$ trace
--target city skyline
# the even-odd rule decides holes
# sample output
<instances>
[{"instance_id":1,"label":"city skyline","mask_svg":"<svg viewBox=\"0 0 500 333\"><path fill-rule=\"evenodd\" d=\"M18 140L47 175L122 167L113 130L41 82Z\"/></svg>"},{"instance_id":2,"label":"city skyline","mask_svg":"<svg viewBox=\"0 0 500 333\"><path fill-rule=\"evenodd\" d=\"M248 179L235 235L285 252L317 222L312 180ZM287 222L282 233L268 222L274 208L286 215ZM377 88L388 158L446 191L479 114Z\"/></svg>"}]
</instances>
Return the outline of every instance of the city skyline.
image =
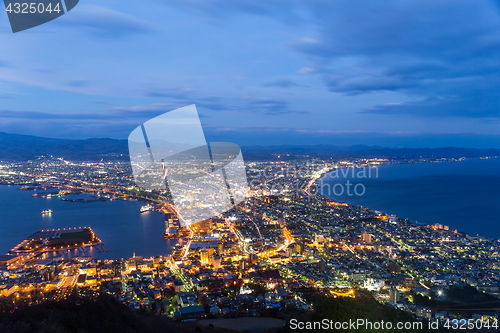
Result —
<instances>
[{"instance_id":1,"label":"city skyline","mask_svg":"<svg viewBox=\"0 0 500 333\"><path fill-rule=\"evenodd\" d=\"M492 1L397 2L389 1L361 5L351 1L325 2L273 1L258 5L248 1L230 2L173 1L167 5L152 0L141 3L110 1L105 6L92 0L81 3L68 15L25 32L11 34L6 14L2 11L0 42L6 46L0 56L0 131L59 138L76 138L107 137L124 139L131 130L144 121L172 109L196 103L209 141L231 141L241 146L279 144L328 144L342 146L360 144L396 147L432 147L453 146L487 148L500 147L497 74L499 69L500 14L498 4Z\"/></svg>"},{"instance_id":2,"label":"city skyline","mask_svg":"<svg viewBox=\"0 0 500 333\"><path fill-rule=\"evenodd\" d=\"M299 313L323 313L324 303L348 302L345 308L355 312L361 304L384 312L382 316L372 317L373 311L350 313L348 318L381 319L393 325L418 325L419 329L431 322L436 329L449 327L464 319L478 327L498 328L499 265L500 245L491 233L477 235L455 229L457 221L443 219L440 223L419 223L386 211L342 202L336 188L344 182L335 180L338 172L354 182L367 180L361 173L379 174L378 167L424 165L449 168L451 163L488 162L480 169L485 173L498 162L496 158L467 159L441 158L415 160L332 158L300 158L291 160L247 161L247 176L252 180L247 198L227 212L184 227L180 223L180 217L170 203L168 191L142 190L134 184L128 162L74 161L52 157L41 157L34 160L3 162L0 168L1 195L24 197L31 207L52 207L41 212L43 224L35 223L19 231L7 254L0 257L0 311L7 315L14 306L18 314L30 307L35 311L53 301L61 303L90 301L99 305L107 296L123 309L162 318L165 325L174 325L172 320L185 321L196 319L200 325L208 325L207 320L229 318L244 326L245 317L260 317L254 322L266 325L266 317L275 317L275 326L294 325ZM83 227L75 220L56 219L65 212L61 205L83 205L92 211L105 202L110 201L107 209L130 206L131 210L123 211L144 230L156 225L150 239L138 236L144 232L131 232L125 218L93 218L87 213L91 225ZM334 179L332 193L324 192L324 178ZM339 320L338 310L323 315L333 324ZM16 211L9 223L19 224L22 214ZM142 247L140 239L148 244L157 243L156 249ZM155 219L142 219L142 215L157 214ZM109 228L102 228L104 221L110 222ZM126 241L127 234L138 240ZM355 194L358 185L351 184ZM58 325L52 319L47 325ZM165 217L158 220L158 211ZM419 200L411 199L415 206Z\"/></svg>"}]
</instances>

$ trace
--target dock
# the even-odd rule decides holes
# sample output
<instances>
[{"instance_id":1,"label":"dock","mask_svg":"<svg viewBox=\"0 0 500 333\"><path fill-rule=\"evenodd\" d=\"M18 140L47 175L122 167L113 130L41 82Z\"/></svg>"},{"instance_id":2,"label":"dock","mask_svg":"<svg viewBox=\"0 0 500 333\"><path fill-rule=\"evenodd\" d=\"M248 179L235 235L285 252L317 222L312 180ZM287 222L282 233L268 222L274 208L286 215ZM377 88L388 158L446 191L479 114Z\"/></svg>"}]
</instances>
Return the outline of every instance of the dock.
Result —
<instances>
[{"instance_id":1,"label":"dock","mask_svg":"<svg viewBox=\"0 0 500 333\"><path fill-rule=\"evenodd\" d=\"M45 230L38 231L33 234L10 250L7 254L15 255L20 257L19 264L23 264L30 260L34 259L46 253L52 252L63 253L69 250L76 249L81 253L86 253L91 247L95 247L99 252L108 250L90 227L81 227L79 228L69 228Z\"/></svg>"}]
</instances>

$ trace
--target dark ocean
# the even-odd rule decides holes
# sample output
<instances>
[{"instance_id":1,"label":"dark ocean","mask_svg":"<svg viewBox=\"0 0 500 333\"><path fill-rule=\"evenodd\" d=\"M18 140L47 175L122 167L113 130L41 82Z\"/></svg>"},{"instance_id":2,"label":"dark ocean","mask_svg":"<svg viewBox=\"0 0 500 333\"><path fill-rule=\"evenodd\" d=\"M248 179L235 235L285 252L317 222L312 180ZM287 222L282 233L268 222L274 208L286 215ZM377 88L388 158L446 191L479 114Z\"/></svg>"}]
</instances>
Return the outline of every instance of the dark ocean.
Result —
<instances>
[{"instance_id":1,"label":"dark ocean","mask_svg":"<svg viewBox=\"0 0 500 333\"><path fill-rule=\"evenodd\" d=\"M424 224L433 224L437 223L450 226L450 228L473 234L500 239L500 159L474 159L454 162L432 163L398 164L378 166L378 171L372 168L370 179L368 168L362 169L356 169L353 178L351 168L345 178L342 171L326 174L322 179L323 188L322 193L333 199L378 210L412 220ZM358 185L356 189L357 195L354 190L354 185ZM346 188L350 187L349 195ZM352 185L348 186L347 181Z\"/></svg>"}]
</instances>

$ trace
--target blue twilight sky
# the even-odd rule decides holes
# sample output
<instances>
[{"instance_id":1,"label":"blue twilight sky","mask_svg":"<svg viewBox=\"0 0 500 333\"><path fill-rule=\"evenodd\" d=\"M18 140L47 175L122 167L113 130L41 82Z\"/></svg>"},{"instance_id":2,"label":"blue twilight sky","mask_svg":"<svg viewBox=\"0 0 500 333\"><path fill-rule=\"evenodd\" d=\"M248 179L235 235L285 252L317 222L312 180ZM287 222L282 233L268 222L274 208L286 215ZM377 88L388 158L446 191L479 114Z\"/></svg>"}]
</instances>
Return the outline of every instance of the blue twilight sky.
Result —
<instances>
[{"instance_id":1,"label":"blue twilight sky","mask_svg":"<svg viewBox=\"0 0 500 333\"><path fill-rule=\"evenodd\" d=\"M11 32L6 12L0 11L0 131L60 138L112 137L124 139L139 124L162 113L193 103L197 105L209 141L231 141L241 145L264 144L317 144L350 145L357 144L416 147L454 146L500 148L500 2L491 0L385 0L369 1L347 0L265 0L140 0L82 0L72 11L47 24L16 34Z\"/></svg>"}]
</instances>

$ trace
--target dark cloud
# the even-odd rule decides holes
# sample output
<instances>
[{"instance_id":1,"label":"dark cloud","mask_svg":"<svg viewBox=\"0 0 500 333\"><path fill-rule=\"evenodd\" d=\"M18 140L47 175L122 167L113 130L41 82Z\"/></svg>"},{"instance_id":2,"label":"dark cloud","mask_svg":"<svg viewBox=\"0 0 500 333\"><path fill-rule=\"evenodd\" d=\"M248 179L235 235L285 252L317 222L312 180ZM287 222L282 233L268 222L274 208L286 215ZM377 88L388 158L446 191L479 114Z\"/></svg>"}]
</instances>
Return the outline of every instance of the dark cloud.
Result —
<instances>
[{"instance_id":1,"label":"dark cloud","mask_svg":"<svg viewBox=\"0 0 500 333\"><path fill-rule=\"evenodd\" d=\"M325 75L325 80L330 90L336 92L341 92L350 95L356 95L375 91L388 90L394 91L416 87L418 83L417 81L413 80L404 79L396 77L390 77L382 75L369 75L348 77L332 74L330 75Z\"/></svg>"},{"instance_id":2,"label":"dark cloud","mask_svg":"<svg viewBox=\"0 0 500 333\"><path fill-rule=\"evenodd\" d=\"M161 114L174 109L170 104L153 104L146 106L120 107L111 108L98 113L96 112L52 113L32 111L16 111L0 109L0 118L7 119L45 120L70 121L78 120L95 121L113 121L118 122L132 120L138 122L144 119L144 121L157 116Z\"/></svg>"},{"instance_id":3,"label":"dark cloud","mask_svg":"<svg viewBox=\"0 0 500 333\"><path fill-rule=\"evenodd\" d=\"M120 107L116 107L107 109L107 116L111 118L120 119L136 119L140 120L145 121L160 115L164 113L172 110L176 108L173 104L167 103L157 103L153 104L144 106Z\"/></svg>"},{"instance_id":4,"label":"dark cloud","mask_svg":"<svg viewBox=\"0 0 500 333\"><path fill-rule=\"evenodd\" d=\"M500 13L498 3L494 1L424 0L381 0L377 1L343 0L331 1L313 0L304 2L279 0L272 0L263 2L246 0L239 1L223 0L179 0L168 3L216 20L237 13L259 15L294 25L313 24L317 31L290 44L292 48L309 59L310 64L297 72L304 74L321 75L328 89L333 92L354 95L391 91L396 91L423 100L410 107L374 107L371 112L402 112L424 115L487 117L496 115L487 105L500 90L496 83L484 84L483 78L494 78L500 74ZM270 114L284 113L285 107L280 101L270 103L256 102L254 106L264 109ZM284 79L264 84L285 88L293 87L293 82ZM472 88L475 94L462 93ZM477 108L482 99L483 111ZM469 107L458 107L457 102ZM480 85L483 89L473 88ZM418 110L419 106L427 109Z\"/></svg>"},{"instance_id":5,"label":"dark cloud","mask_svg":"<svg viewBox=\"0 0 500 333\"><path fill-rule=\"evenodd\" d=\"M77 139L100 138L105 137L125 139L138 124L125 122L115 123L110 123L98 121L65 122L50 120L26 120L13 120L8 122L8 124L0 123L0 131L12 133L31 135L54 138Z\"/></svg>"},{"instance_id":6,"label":"dark cloud","mask_svg":"<svg viewBox=\"0 0 500 333\"><path fill-rule=\"evenodd\" d=\"M189 104L194 104L198 107L206 108L212 110L216 111L229 110L232 108L226 105L222 102L220 97L215 96L211 96L211 97L202 98L196 100Z\"/></svg>"},{"instance_id":7,"label":"dark cloud","mask_svg":"<svg viewBox=\"0 0 500 333\"><path fill-rule=\"evenodd\" d=\"M147 91L143 94L147 97L164 98L185 98L189 96L192 92L192 89L188 88L172 88L160 89L156 88Z\"/></svg>"},{"instance_id":8,"label":"dark cloud","mask_svg":"<svg viewBox=\"0 0 500 333\"><path fill-rule=\"evenodd\" d=\"M288 103L284 101L279 100L265 99L261 99L259 100L255 100L250 103L250 107L256 109L260 110L264 110L268 115L276 115L286 113L288 113L287 109Z\"/></svg>"},{"instance_id":9,"label":"dark cloud","mask_svg":"<svg viewBox=\"0 0 500 333\"><path fill-rule=\"evenodd\" d=\"M406 94L420 97L422 101L400 105L378 106L364 112L391 114L404 113L427 116L432 115L472 117L499 117L493 105L500 90L496 77L500 72L500 13L492 1L475 2L471 1L400 1L388 0L368 2L342 0L333 2L313 1L311 7L320 29L318 35L313 38L304 38L293 45L294 49L309 57L316 72L321 73L329 90L351 95L385 91L399 91Z\"/></svg>"},{"instance_id":10,"label":"dark cloud","mask_svg":"<svg viewBox=\"0 0 500 333\"><path fill-rule=\"evenodd\" d=\"M216 111L226 110L230 110L232 108L222 102L222 98L218 96L198 97L195 95L193 90L189 88L170 88L166 89L151 89L143 94L148 97L161 98L166 98L176 101L170 105L175 105L178 107L194 104L199 107L205 108Z\"/></svg>"},{"instance_id":11,"label":"dark cloud","mask_svg":"<svg viewBox=\"0 0 500 333\"><path fill-rule=\"evenodd\" d=\"M86 87L88 86L90 82L86 80L73 80L67 83L67 85L71 87L78 88Z\"/></svg>"},{"instance_id":12,"label":"dark cloud","mask_svg":"<svg viewBox=\"0 0 500 333\"><path fill-rule=\"evenodd\" d=\"M226 128L207 128L206 135L208 141L229 141L244 146L260 145L267 146L271 143L279 145L311 145L324 144L340 146L349 146L363 144L373 146L377 145L385 147L432 147L430 148L457 146L455 147L486 148L498 147L500 143L500 135L481 135L470 133L444 133L412 132L396 131L392 132L360 131L338 131L302 130L283 127L250 126L248 127Z\"/></svg>"},{"instance_id":13,"label":"dark cloud","mask_svg":"<svg viewBox=\"0 0 500 333\"><path fill-rule=\"evenodd\" d=\"M59 21L58 19L58 24L63 24L76 27L81 28L99 37L110 38L118 38L131 35L149 33L152 31L148 24L130 15L111 9L102 6L81 4L78 8L79 15L70 15L67 20Z\"/></svg>"},{"instance_id":14,"label":"dark cloud","mask_svg":"<svg viewBox=\"0 0 500 333\"><path fill-rule=\"evenodd\" d=\"M191 12L202 16L202 17L211 21L218 21L224 18L230 17L236 13L242 13L269 17L273 19L277 19L288 24L293 25L299 24L302 20L303 13L299 9L303 8L301 1L293 0L269 0L265 1L245 0L240 0L236 1L232 0L173 0L168 2L157 0L157 2L186 9Z\"/></svg>"},{"instance_id":15,"label":"dark cloud","mask_svg":"<svg viewBox=\"0 0 500 333\"><path fill-rule=\"evenodd\" d=\"M44 119L45 120L70 120L93 119L108 119L102 115L90 113L61 113L63 114L50 113L31 111L16 111L8 110L2 109L4 110L0 110L0 118L2 118L36 120Z\"/></svg>"},{"instance_id":16,"label":"dark cloud","mask_svg":"<svg viewBox=\"0 0 500 333\"><path fill-rule=\"evenodd\" d=\"M249 106L250 110L264 111L266 115L274 115L295 114L304 114L309 112L300 112L288 109L288 102L281 100L264 98L255 99L251 100Z\"/></svg>"},{"instance_id":17,"label":"dark cloud","mask_svg":"<svg viewBox=\"0 0 500 333\"><path fill-rule=\"evenodd\" d=\"M416 60L435 56L460 59L466 58L474 54L486 54L491 47L498 47L498 42L487 37L495 37L499 24L497 11L492 2L486 1L479 2L444 0L439 2L428 0L412 1L382 0L368 3L358 0L342 0L338 1L312 1L311 7L320 29L318 38L305 38L294 46L300 51L315 56L328 59L341 56L379 57L385 61L389 57L397 56L402 60L410 58Z\"/></svg>"},{"instance_id":18,"label":"dark cloud","mask_svg":"<svg viewBox=\"0 0 500 333\"><path fill-rule=\"evenodd\" d=\"M455 117L478 118L500 118L500 110L497 105L500 105L500 78L487 76L483 77L472 76L463 78L452 78L445 80L438 80L428 83L424 86L413 89L416 96L426 96L418 101L402 103L393 103L385 105L379 105L363 110L364 113L387 114L408 114L422 116L436 116Z\"/></svg>"},{"instance_id":19,"label":"dark cloud","mask_svg":"<svg viewBox=\"0 0 500 333\"><path fill-rule=\"evenodd\" d=\"M265 84L264 86L270 87L277 86L275 87L285 88L289 88L294 86L298 86L298 84L297 84L291 80L287 79L278 79L280 80L273 81Z\"/></svg>"}]
</instances>

